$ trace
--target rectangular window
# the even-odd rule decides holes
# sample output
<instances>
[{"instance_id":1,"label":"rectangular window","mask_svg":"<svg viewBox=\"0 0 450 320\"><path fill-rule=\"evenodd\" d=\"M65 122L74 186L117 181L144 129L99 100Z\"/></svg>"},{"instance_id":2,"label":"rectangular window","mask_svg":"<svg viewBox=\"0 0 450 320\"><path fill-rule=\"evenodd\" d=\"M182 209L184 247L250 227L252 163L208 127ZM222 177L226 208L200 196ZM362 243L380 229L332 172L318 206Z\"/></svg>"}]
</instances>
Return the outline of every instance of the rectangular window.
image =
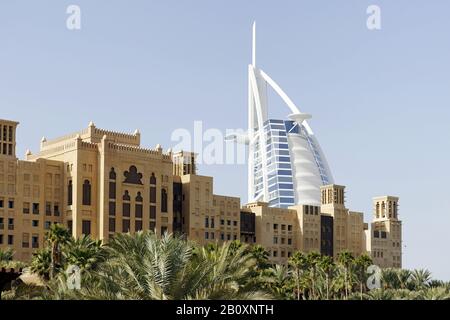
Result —
<instances>
[{"instance_id":1,"label":"rectangular window","mask_svg":"<svg viewBox=\"0 0 450 320\"><path fill-rule=\"evenodd\" d=\"M4 235L0 234L0 244L3 244L3 236Z\"/></svg>"},{"instance_id":2,"label":"rectangular window","mask_svg":"<svg viewBox=\"0 0 450 320\"><path fill-rule=\"evenodd\" d=\"M51 221L45 221L44 225L44 229L47 230L49 229L51 225Z\"/></svg>"},{"instance_id":3,"label":"rectangular window","mask_svg":"<svg viewBox=\"0 0 450 320\"><path fill-rule=\"evenodd\" d=\"M14 243L14 236L12 235L8 235L8 245L13 245Z\"/></svg>"},{"instance_id":4,"label":"rectangular window","mask_svg":"<svg viewBox=\"0 0 450 320\"><path fill-rule=\"evenodd\" d=\"M135 223L135 231L137 232L142 230L143 229L142 224L142 220L136 220Z\"/></svg>"},{"instance_id":5,"label":"rectangular window","mask_svg":"<svg viewBox=\"0 0 450 320\"><path fill-rule=\"evenodd\" d=\"M286 225L282 224L281 226L281 230L284 231L286 230Z\"/></svg>"},{"instance_id":6,"label":"rectangular window","mask_svg":"<svg viewBox=\"0 0 450 320\"><path fill-rule=\"evenodd\" d=\"M205 239L209 239L209 233L207 232L205 232Z\"/></svg>"},{"instance_id":7,"label":"rectangular window","mask_svg":"<svg viewBox=\"0 0 450 320\"><path fill-rule=\"evenodd\" d=\"M233 221L233 226L237 226L237 221Z\"/></svg>"},{"instance_id":8,"label":"rectangular window","mask_svg":"<svg viewBox=\"0 0 450 320\"><path fill-rule=\"evenodd\" d=\"M8 230L14 230L14 218L9 218L8 221Z\"/></svg>"},{"instance_id":9,"label":"rectangular window","mask_svg":"<svg viewBox=\"0 0 450 320\"><path fill-rule=\"evenodd\" d=\"M72 220L68 220L67 223L67 227L70 233L71 234L72 234L73 228L73 222Z\"/></svg>"},{"instance_id":10,"label":"rectangular window","mask_svg":"<svg viewBox=\"0 0 450 320\"><path fill-rule=\"evenodd\" d=\"M82 220L82 234L86 235L90 235L91 233L91 221L87 220Z\"/></svg>"},{"instance_id":11,"label":"rectangular window","mask_svg":"<svg viewBox=\"0 0 450 320\"><path fill-rule=\"evenodd\" d=\"M215 226L215 224L214 217L211 217L211 228L214 228Z\"/></svg>"},{"instance_id":12,"label":"rectangular window","mask_svg":"<svg viewBox=\"0 0 450 320\"><path fill-rule=\"evenodd\" d=\"M39 248L39 236L37 235L33 235L32 238L32 248Z\"/></svg>"},{"instance_id":13,"label":"rectangular window","mask_svg":"<svg viewBox=\"0 0 450 320\"><path fill-rule=\"evenodd\" d=\"M109 202L109 215L111 216L115 216L116 214L116 203L114 202Z\"/></svg>"},{"instance_id":14,"label":"rectangular window","mask_svg":"<svg viewBox=\"0 0 450 320\"><path fill-rule=\"evenodd\" d=\"M128 219L123 219L122 222L122 232L126 233L130 231L130 220Z\"/></svg>"},{"instance_id":15,"label":"rectangular window","mask_svg":"<svg viewBox=\"0 0 450 320\"><path fill-rule=\"evenodd\" d=\"M14 200L9 200L8 203L8 207L9 209L13 209L14 207Z\"/></svg>"},{"instance_id":16,"label":"rectangular window","mask_svg":"<svg viewBox=\"0 0 450 320\"><path fill-rule=\"evenodd\" d=\"M221 225L224 225L225 224L225 220L223 219L221 219L220 222Z\"/></svg>"},{"instance_id":17,"label":"rectangular window","mask_svg":"<svg viewBox=\"0 0 450 320\"><path fill-rule=\"evenodd\" d=\"M274 224L273 227L274 230L278 230L278 224Z\"/></svg>"},{"instance_id":18,"label":"rectangular window","mask_svg":"<svg viewBox=\"0 0 450 320\"><path fill-rule=\"evenodd\" d=\"M214 240L215 236L214 232L211 232L210 234L212 240L213 238Z\"/></svg>"},{"instance_id":19,"label":"rectangular window","mask_svg":"<svg viewBox=\"0 0 450 320\"><path fill-rule=\"evenodd\" d=\"M227 220L227 225L230 226L231 226L231 220Z\"/></svg>"},{"instance_id":20,"label":"rectangular window","mask_svg":"<svg viewBox=\"0 0 450 320\"><path fill-rule=\"evenodd\" d=\"M273 239L273 244L278 244L278 239L279 238L275 237Z\"/></svg>"},{"instance_id":21,"label":"rectangular window","mask_svg":"<svg viewBox=\"0 0 450 320\"><path fill-rule=\"evenodd\" d=\"M114 182L109 182L109 199L116 199L116 183Z\"/></svg>"},{"instance_id":22,"label":"rectangular window","mask_svg":"<svg viewBox=\"0 0 450 320\"><path fill-rule=\"evenodd\" d=\"M0 217L0 229L4 229L4 218L2 217Z\"/></svg>"},{"instance_id":23,"label":"rectangular window","mask_svg":"<svg viewBox=\"0 0 450 320\"><path fill-rule=\"evenodd\" d=\"M0 199L0 208L3 208L4 206L4 200L2 199Z\"/></svg>"},{"instance_id":24,"label":"rectangular window","mask_svg":"<svg viewBox=\"0 0 450 320\"><path fill-rule=\"evenodd\" d=\"M227 234L227 240L231 240L231 235L229 234Z\"/></svg>"},{"instance_id":25,"label":"rectangular window","mask_svg":"<svg viewBox=\"0 0 450 320\"><path fill-rule=\"evenodd\" d=\"M277 250L274 250L273 253L273 257L277 257L278 255L278 254Z\"/></svg>"},{"instance_id":26,"label":"rectangular window","mask_svg":"<svg viewBox=\"0 0 450 320\"><path fill-rule=\"evenodd\" d=\"M135 207L135 214L136 218L142 218L143 214L143 208L142 204L136 204Z\"/></svg>"},{"instance_id":27,"label":"rectangular window","mask_svg":"<svg viewBox=\"0 0 450 320\"><path fill-rule=\"evenodd\" d=\"M288 230L289 232L292 231L292 225L288 225Z\"/></svg>"},{"instance_id":28,"label":"rectangular window","mask_svg":"<svg viewBox=\"0 0 450 320\"><path fill-rule=\"evenodd\" d=\"M220 238L221 236L221 240L224 240L225 238L224 234L222 232Z\"/></svg>"},{"instance_id":29,"label":"rectangular window","mask_svg":"<svg viewBox=\"0 0 450 320\"><path fill-rule=\"evenodd\" d=\"M205 228L209 228L209 217L205 217Z\"/></svg>"},{"instance_id":30,"label":"rectangular window","mask_svg":"<svg viewBox=\"0 0 450 320\"><path fill-rule=\"evenodd\" d=\"M53 212L54 216L60 216L59 204L57 203L55 203L53 208L54 210Z\"/></svg>"},{"instance_id":31,"label":"rectangular window","mask_svg":"<svg viewBox=\"0 0 450 320\"><path fill-rule=\"evenodd\" d=\"M29 233L23 233L22 242L22 247L25 248L29 248L29 235L30 237Z\"/></svg>"},{"instance_id":32,"label":"rectangular window","mask_svg":"<svg viewBox=\"0 0 450 320\"><path fill-rule=\"evenodd\" d=\"M51 206L52 206L51 202L46 202L46 214L47 216L51 216L52 212L51 211Z\"/></svg>"},{"instance_id":33,"label":"rectangular window","mask_svg":"<svg viewBox=\"0 0 450 320\"><path fill-rule=\"evenodd\" d=\"M156 203L156 187L150 187L150 203Z\"/></svg>"},{"instance_id":34,"label":"rectangular window","mask_svg":"<svg viewBox=\"0 0 450 320\"><path fill-rule=\"evenodd\" d=\"M34 227L38 227L39 225L39 220L32 220L32 226Z\"/></svg>"},{"instance_id":35,"label":"rectangular window","mask_svg":"<svg viewBox=\"0 0 450 320\"><path fill-rule=\"evenodd\" d=\"M23 205L23 213L25 214L29 214L30 212L30 203L28 202L24 202Z\"/></svg>"},{"instance_id":36,"label":"rectangular window","mask_svg":"<svg viewBox=\"0 0 450 320\"><path fill-rule=\"evenodd\" d=\"M33 214L37 214L35 215L39 214L39 203L33 203Z\"/></svg>"},{"instance_id":37,"label":"rectangular window","mask_svg":"<svg viewBox=\"0 0 450 320\"><path fill-rule=\"evenodd\" d=\"M116 221L115 218L109 218L109 232L114 232L116 231L116 227L115 225Z\"/></svg>"},{"instance_id":38,"label":"rectangular window","mask_svg":"<svg viewBox=\"0 0 450 320\"><path fill-rule=\"evenodd\" d=\"M156 219L156 206L150 206L150 219Z\"/></svg>"},{"instance_id":39,"label":"rectangular window","mask_svg":"<svg viewBox=\"0 0 450 320\"><path fill-rule=\"evenodd\" d=\"M123 216L126 217L130 217L130 203L123 203Z\"/></svg>"},{"instance_id":40,"label":"rectangular window","mask_svg":"<svg viewBox=\"0 0 450 320\"><path fill-rule=\"evenodd\" d=\"M150 221L149 225L149 229L154 232L155 232L156 226L156 222L154 221Z\"/></svg>"},{"instance_id":41,"label":"rectangular window","mask_svg":"<svg viewBox=\"0 0 450 320\"><path fill-rule=\"evenodd\" d=\"M288 238L288 245L292 245L292 239L290 238Z\"/></svg>"}]
</instances>

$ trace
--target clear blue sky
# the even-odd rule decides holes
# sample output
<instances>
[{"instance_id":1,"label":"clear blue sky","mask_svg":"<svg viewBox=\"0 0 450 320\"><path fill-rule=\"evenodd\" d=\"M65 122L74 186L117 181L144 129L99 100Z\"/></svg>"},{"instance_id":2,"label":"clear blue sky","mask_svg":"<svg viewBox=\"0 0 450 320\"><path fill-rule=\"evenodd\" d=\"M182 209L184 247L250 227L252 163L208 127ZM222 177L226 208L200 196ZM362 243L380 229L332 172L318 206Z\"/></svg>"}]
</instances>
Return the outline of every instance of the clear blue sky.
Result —
<instances>
[{"instance_id":1,"label":"clear blue sky","mask_svg":"<svg viewBox=\"0 0 450 320\"><path fill-rule=\"evenodd\" d=\"M402 0L393 1L371 0L220 1L204 0L180 1L81 1L0 1L0 117L20 121L18 151L21 158L27 148L37 152L40 136L54 137L83 128L92 120L100 127L131 132L138 127L142 132L144 145L150 147L160 143L166 148L171 145L170 136L175 128L192 129L194 120L203 120L205 128L245 128L247 123L247 66L251 57L251 23L258 20L258 64L278 82L303 111L313 114L312 125L328 158L337 183L347 185L347 204L353 210L365 211L366 220L371 219L371 197L390 193L399 196L404 234L404 266L410 268L427 267L440 279L450 280L450 193L448 188L450 156L450 42L448 37L450 4L447 0L422 1ZM201 166L201 174L215 176L215 193L246 197L246 165L224 166ZM74 32L66 29L66 6L77 3L82 9L82 30ZM369 31L366 27L366 7L371 4L380 5L382 12L382 31ZM280 107L271 111L273 117L285 117L289 111Z\"/></svg>"}]
</instances>

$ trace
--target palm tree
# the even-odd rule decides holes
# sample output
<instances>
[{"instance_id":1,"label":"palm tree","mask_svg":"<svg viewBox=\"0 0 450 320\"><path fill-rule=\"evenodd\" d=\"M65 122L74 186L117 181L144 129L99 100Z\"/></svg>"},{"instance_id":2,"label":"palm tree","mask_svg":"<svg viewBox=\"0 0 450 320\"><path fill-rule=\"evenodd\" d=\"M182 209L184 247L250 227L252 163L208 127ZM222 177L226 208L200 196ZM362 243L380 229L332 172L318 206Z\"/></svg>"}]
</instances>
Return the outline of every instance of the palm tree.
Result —
<instances>
[{"instance_id":1,"label":"palm tree","mask_svg":"<svg viewBox=\"0 0 450 320\"><path fill-rule=\"evenodd\" d=\"M277 298L282 299L286 299L288 295L289 286L291 278L291 273L288 267L284 265L277 264L273 267L267 270L267 274L264 278L266 284L267 283L270 290Z\"/></svg>"},{"instance_id":2,"label":"palm tree","mask_svg":"<svg viewBox=\"0 0 450 320\"><path fill-rule=\"evenodd\" d=\"M44 279L48 281L51 267L51 251L47 248L42 248L33 253L33 255L30 266L30 271L38 275Z\"/></svg>"},{"instance_id":3,"label":"palm tree","mask_svg":"<svg viewBox=\"0 0 450 320\"><path fill-rule=\"evenodd\" d=\"M307 268L308 263L306 257L302 252L298 251L297 251L289 258L288 263L292 270L292 274L294 279L295 285L295 295L297 300L300 300L301 292L302 291L303 296L305 296L305 292L301 288L302 278L304 274L304 272Z\"/></svg>"},{"instance_id":4,"label":"palm tree","mask_svg":"<svg viewBox=\"0 0 450 320\"><path fill-rule=\"evenodd\" d=\"M323 273L325 277L326 293L326 299L329 300L330 298L330 279L334 270L335 266L334 262L332 257L328 256L322 256L318 263L318 266Z\"/></svg>"},{"instance_id":5,"label":"palm tree","mask_svg":"<svg viewBox=\"0 0 450 320\"><path fill-rule=\"evenodd\" d=\"M217 250L213 251L204 250L203 248L199 249L198 261L194 259L194 264L207 265L211 267L207 274L207 278L208 286L195 295L204 299L237 299L239 296L248 298L267 297L267 296L249 284L257 268L257 261L252 255L248 253L248 247L240 242L229 242L217 247Z\"/></svg>"},{"instance_id":6,"label":"palm tree","mask_svg":"<svg viewBox=\"0 0 450 320\"><path fill-rule=\"evenodd\" d=\"M105 253L102 249L102 244L101 240L92 240L88 235L84 235L77 239L72 239L63 247L62 254L66 265L74 265L78 266L81 270L92 269L96 267L99 262L105 258Z\"/></svg>"},{"instance_id":7,"label":"palm tree","mask_svg":"<svg viewBox=\"0 0 450 320\"><path fill-rule=\"evenodd\" d=\"M375 289L370 291L367 295L367 299L370 300L392 300L394 296L392 291L390 290L386 290L379 288L380 289Z\"/></svg>"},{"instance_id":8,"label":"palm tree","mask_svg":"<svg viewBox=\"0 0 450 320\"><path fill-rule=\"evenodd\" d=\"M419 298L423 300L450 300L450 292L448 288L442 287L435 287L431 288L428 288L420 291Z\"/></svg>"},{"instance_id":9,"label":"palm tree","mask_svg":"<svg viewBox=\"0 0 450 320\"><path fill-rule=\"evenodd\" d=\"M314 299L316 298L316 278L318 266L318 264L321 258L320 254L316 252L311 252L307 254L306 259L309 272L309 279L308 279L311 284L311 298Z\"/></svg>"},{"instance_id":10,"label":"palm tree","mask_svg":"<svg viewBox=\"0 0 450 320\"><path fill-rule=\"evenodd\" d=\"M60 274L51 285L54 298L65 299L72 298L95 299L173 299L177 300L192 299L250 299L268 297L260 292L245 287L250 270L255 267L256 261L249 255L244 253L246 246L232 247L231 243L224 244L216 249L208 248L202 248L196 249L192 244L172 235L166 234L159 239L152 232L138 232L134 234L117 234L105 248L109 258L99 264L95 270L88 271L83 274L81 291L67 290L64 274Z\"/></svg>"},{"instance_id":11,"label":"palm tree","mask_svg":"<svg viewBox=\"0 0 450 320\"><path fill-rule=\"evenodd\" d=\"M401 286L399 278L397 273L397 269L391 268L387 268L382 270L381 275L381 281L384 289L399 289Z\"/></svg>"},{"instance_id":12,"label":"palm tree","mask_svg":"<svg viewBox=\"0 0 450 320\"><path fill-rule=\"evenodd\" d=\"M431 280L431 272L425 269L417 269L412 271L411 276L411 281L414 286L415 290L418 290L426 288Z\"/></svg>"},{"instance_id":13,"label":"palm tree","mask_svg":"<svg viewBox=\"0 0 450 320\"><path fill-rule=\"evenodd\" d=\"M360 286L360 297L362 301L363 299L363 289L365 284L367 280L367 269L371 264L372 266L372 260L368 255L364 254L356 258L354 262L357 276Z\"/></svg>"},{"instance_id":14,"label":"palm tree","mask_svg":"<svg viewBox=\"0 0 450 320\"><path fill-rule=\"evenodd\" d=\"M398 268L397 273L398 282L400 289L408 289L408 286L411 280L411 271L406 269L399 269Z\"/></svg>"},{"instance_id":15,"label":"palm tree","mask_svg":"<svg viewBox=\"0 0 450 320\"><path fill-rule=\"evenodd\" d=\"M344 280L345 294L345 298L348 299L349 289L350 286L351 270L354 259L353 254L348 251L344 250L338 254L338 260L341 266L343 267L344 271Z\"/></svg>"},{"instance_id":16,"label":"palm tree","mask_svg":"<svg viewBox=\"0 0 450 320\"><path fill-rule=\"evenodd\" d=\"M256 260L258 269L261 270L267 269L269 266L269 260L268 262L269 253L263 246L259 245L248 246L248 253Z\"/></svg>"},{"instance_id":17,"label":"palm tree","mask_svg":"<svg viewBox=\"0 0 450 320\"><path fill-rule=\"evenodd\" d=\"M7 248L6 250L0 249L0 262L8 262L13 260L14 252L11 248Z\"/></svg>"},{"instance_id":18,"label":"palm tree","mask_svg":"<svg viewBox=\"0 0 450 320\"><path fill-rule=\"evenodd\" d=\"M67 243L70 238L70 234L64 226L60 224L52 224L48 232L47 233L46 237L51 249L50 279L54 277L57 270L60 266L61 262L61 254L60 250L61 246Z\"/></svg>"}]
</instances>

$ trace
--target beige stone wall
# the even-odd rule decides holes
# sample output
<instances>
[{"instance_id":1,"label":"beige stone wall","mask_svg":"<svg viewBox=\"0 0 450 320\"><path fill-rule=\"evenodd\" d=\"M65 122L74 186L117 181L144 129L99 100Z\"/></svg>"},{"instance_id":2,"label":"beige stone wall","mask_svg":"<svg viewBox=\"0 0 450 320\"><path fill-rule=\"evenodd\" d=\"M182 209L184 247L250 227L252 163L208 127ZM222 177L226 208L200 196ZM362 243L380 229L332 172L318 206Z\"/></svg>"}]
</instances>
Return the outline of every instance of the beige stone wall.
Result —
<instances>
[{"instance_id":1,"label":"beige stone wall","mask_svg":"<svg viewBox=\"0 0 450 320\"><path fill-rule=\"evenodd\" d=\"M262 245L269 253L269 260L274 263L286 263L288 258L299 248L299 243L301 240L299 225L297 218L297 211L293 209L270 208L267 203L258 202L245 205L244 209L255 213L255 225L256 243Z\"/></svg>"},{"instance_id":2,"label":"beige stone wall","mask_svg":"<svg viewBox=\"0 0 450 320\"><path fill-rule=\"evenodd\" d=\"M398 197L388 196L381 197L377 197L373 199L373 221L371 224L371 240L370 249L372 258L375 264L383 268L391 267L400 268L402 267L402 227L401 222L398 218Z\"/></svg>"},{"instance_id":3,"label":"beige stone wall","mask_svg":"<svg viewBox=\"0 0 450 320\"><path fill-rule=\"evenodd\" d=\"M213 199L213 203L214 209L218 216L219 220L217 221L219 226L218 235L219 242L238 240L240 240L240 198L234 197L224 196L218 195L214 195Z\"/></svg>"}]
</instances>

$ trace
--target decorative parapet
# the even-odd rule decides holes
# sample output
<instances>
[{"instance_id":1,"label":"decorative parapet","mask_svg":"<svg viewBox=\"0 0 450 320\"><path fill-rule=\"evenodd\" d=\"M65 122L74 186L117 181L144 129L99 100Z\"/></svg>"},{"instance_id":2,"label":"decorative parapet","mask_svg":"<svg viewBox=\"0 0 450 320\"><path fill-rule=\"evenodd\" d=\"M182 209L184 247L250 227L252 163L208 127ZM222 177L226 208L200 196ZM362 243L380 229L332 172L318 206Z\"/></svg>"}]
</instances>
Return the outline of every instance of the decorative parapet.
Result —
<instances>
[{"instance_id":1,"label":"decorative parapet","mask_svg":"<svg viewBox=\"0 0 450 320\"><path fill-rule=\"evenodd\" d=\"M67 142L61 145L59 145L55 147L43 150L35 154L31 154L27 156L26 160L36 160L43 157L50 156L55 154L59 154L65 152L76 149L77 141L73 138L72 141Z\"/></svg>"},{"instance_id":2,"label":"decorative parapet","mask_svg":"<svg viewBox=\"0 0 450 320\"><path fill-rule=\"evenodd\" d=\"M159 151L151 149L142 148L137 146L116 143L108 141L106 145L109 150L118 151L129 152L138 153L142 154L155 156L162 157L163 160L170 160L171 162L171 158L170 154L163 154L161 148Z\"/></svg>"},{"instance_id":3,"label":"decorative parapet","mask_svg":"<svg viewBox=\"0 0 450 320\"><path fill-rule=\"evenodd\" d=\"M77 136L86 136L88 133L88 129L86 129L76 132L57 138L51 140L47 140L41 141L41 150L44 150L54 145L56 145L66 141L74 140Z\"/></svg>"}]
</instances>

